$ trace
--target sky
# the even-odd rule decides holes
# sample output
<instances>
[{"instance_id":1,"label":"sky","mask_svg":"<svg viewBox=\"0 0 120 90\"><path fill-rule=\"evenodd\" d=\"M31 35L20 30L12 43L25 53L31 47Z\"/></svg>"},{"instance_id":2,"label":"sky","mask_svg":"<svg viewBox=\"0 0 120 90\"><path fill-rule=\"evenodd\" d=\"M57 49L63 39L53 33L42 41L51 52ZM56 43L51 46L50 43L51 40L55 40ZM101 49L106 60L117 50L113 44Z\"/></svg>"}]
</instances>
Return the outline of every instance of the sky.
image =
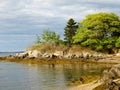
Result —
<instances>
[{"instance_id":1,"label":"sky","mask_svg":"<svg viewBox=\"0 0 120 90\"><path fill-rule=\"evenodd\" d=\"M0 0L0 52L7 52L22 51L26 49L30 46L34 44L36 38L36 34L40 35L43 31L48 29L52 31L54 31L61 35L63 38L64 28L67 22L70 18L72 18L78 22L85 18L86 15L99 12L112 12L118 15L120 15L120 0Z\"/></svg>"}]
</instances>

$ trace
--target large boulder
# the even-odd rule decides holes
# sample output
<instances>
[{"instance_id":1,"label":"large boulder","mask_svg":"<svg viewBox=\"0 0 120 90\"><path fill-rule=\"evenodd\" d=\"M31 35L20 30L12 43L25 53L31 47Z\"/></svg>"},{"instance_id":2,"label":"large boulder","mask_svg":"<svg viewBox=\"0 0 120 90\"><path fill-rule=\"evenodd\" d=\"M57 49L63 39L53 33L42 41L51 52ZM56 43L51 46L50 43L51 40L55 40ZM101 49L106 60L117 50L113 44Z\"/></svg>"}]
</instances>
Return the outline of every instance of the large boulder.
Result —
<instances>
[{"instance_id":1,"label":"large boulder","mask_svg":"<svg viewBox=\"0 0 120 90\"><path fill-rule=\"evenodd\" d=\"M40 58L42 56L41 52L40 52L36 50L30 51L31 50L27 51L26 51L22 53L16 54L16 58L17 57L21 59L28 58Z\"/></svg>"},{"instance_id":2,"label":"large boulder","mask_svg":"<svg viewBox=\"0 0 120 90\"><path fill-rule=\"evenodd\" d=\"M32 51L27 51L28 53L28 57L30 58L34 58L32 57L37 58L41 58L42 55L41 52L37 51L38 50L34 50Z\"/></svg>"}]
</instances>

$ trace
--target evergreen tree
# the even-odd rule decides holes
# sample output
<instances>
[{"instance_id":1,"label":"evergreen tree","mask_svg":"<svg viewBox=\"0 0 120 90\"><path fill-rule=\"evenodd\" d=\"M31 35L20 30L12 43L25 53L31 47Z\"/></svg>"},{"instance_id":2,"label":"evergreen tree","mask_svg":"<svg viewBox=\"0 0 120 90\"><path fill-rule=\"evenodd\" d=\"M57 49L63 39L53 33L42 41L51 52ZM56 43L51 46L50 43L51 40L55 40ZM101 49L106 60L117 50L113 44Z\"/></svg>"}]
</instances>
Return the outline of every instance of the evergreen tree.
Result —
<instances>
[{"instance_id":1,"label":"evergreen tree","mask_svg":"<svg viewBox=\"0 0 120 90\"><path fill-rule=\"evenodd\" d=\"M73 39L72 39L75 34L78 27L77 23L71 18L70 20L69 18L69 22L68 20L66 27L64 28L65 32L64 30L64 36L65 38L64 39L66 44L67 44L70 48L73 43Z\"/></svg>"}]
</instances>

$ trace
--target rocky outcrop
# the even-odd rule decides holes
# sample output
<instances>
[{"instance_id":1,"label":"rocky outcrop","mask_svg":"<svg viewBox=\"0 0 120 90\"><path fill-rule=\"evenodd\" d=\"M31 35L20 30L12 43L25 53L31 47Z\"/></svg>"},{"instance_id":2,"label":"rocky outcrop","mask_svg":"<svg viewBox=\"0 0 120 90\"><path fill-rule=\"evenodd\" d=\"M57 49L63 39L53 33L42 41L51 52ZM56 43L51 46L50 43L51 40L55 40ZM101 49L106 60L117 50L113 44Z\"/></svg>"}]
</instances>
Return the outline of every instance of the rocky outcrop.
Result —
<instances>
[{"instance_id":1,"label":"rocky outcrop","mask_svg":"<svg viewBox=\"0 0 120 90\"><path fill-rule=\"evenodd\" d=\"M42 53L36 50L32 50L34 51L29 51L25 52L28 53L28 57L31 58L41 58L42 54Z\"/></svg>"},{"instance_id":2,"label":"rocky outcrop","mask_svg":"<svg viewBox=\"0 0 120 90\"><path fill-rule=\"evenodd\" d=\"M41 52L36 50L31 50L33 51L27 50L29 51L26 51L22 53L17 54L16 57L23 59L26 58L39 58L39 59L43 58L56 59L54 58L64 59L62 58L69 59L95 59L95 60L104 58L105 57L101 54L94 52L96 53L84 52L74 52L76 53L70 52L60 51L56 50L55 52L49 53L48 52L42 53Z\"/></svg>"},{"instance_id":3,"label":"rocky outcrop","mask_svg":"<svg viewBox=\"0 0 120 90\"><path fill-rule=\"evenodd\" d=\"M16 58L17 57L21 59L25 59L24 58L28 57L28 53L27 52L23 52L23 53L16 54Z\"/></svg>"},{"instance_id":4,"label":"rocky outcrop","mask_svg":"<svg viewBox=\"0 0 120 90\"><path fill-rule=\"evenodd\" d=\"M101 77L100 82L104 82L103 83L101 86L98 87L103 89L101 90L120 90L120 64L113 66L112 68L108 70L104 70L103 73L103 75ZM95 88L94 90L96 90Z\"/></svg>"},{"instance_id":5,"label":"rocky outcrop","mask_svg":"<svg viewBox=\"0 0 120 90\"><path fill-rule=\"evenodd\" d=\"M77 52L75 53L69 53L64 56L64 58L71 59L75 58L76 59L82 59L80 58L85 59L95 59L96 60L105 58L104 57L104 55L97 53L81 52L82 53L78 52Z\"/></svg>"},{"instance_id":6,"label":"rocky outcrop","mask_svg":"<svg viewBox=\"0 0 120 90\"><path fill-rule=\"evenodd\" d=\"M28 58L40 58L42 55L39 51L35 50L31 51L26 51L22 53L16 54L16 58L17 57L21 59Z\"/></svg>"},{"instance_id":7,"label":"rocky outcrop","mask_svg":"<svg viewBox=\"0 0 120 90\"><path fill-rule=\"evenodd\" d=\"M104 70L103 72L103 76L102 74L101 80L104 81L111 79L113 79L120 78L120 64L116 64L118 65L114 65L111 69L107 70Z\"/></svg>"}]
</instances>

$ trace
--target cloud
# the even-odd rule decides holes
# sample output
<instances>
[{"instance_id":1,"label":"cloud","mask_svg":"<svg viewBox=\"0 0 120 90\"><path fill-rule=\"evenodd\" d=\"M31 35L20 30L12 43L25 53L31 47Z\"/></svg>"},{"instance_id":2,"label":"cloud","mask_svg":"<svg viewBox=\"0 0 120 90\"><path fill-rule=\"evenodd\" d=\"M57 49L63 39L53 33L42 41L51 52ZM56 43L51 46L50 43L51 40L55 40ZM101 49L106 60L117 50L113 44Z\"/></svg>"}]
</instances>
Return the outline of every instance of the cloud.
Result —
<instances>
[{"instance_id":1,"label":"cloud","mask_svg":"<svg viewBox=\"0 0 120 90\"><path fill-rule=\"evenodd\" d=\"M27 38L23 35L27 35L32 36L37 34L41 34L43 30L48 29L55 31L61 35L64 33L64 28L69 18L73 18L77 21L79 21L81 20L88 14L94 13L107 11L108 12L113 12L119 15L120 15L119 9L120 7L120 0L95 0L97 1L91 0L50 0L0 0L0 36L3 35L5 35L0 38L0 43L4 43L3 42L7 36L14 40L10 40L8 44L11 42L18 42L18 40L23 40L23 38ZM32 40L27 40L22 44L25 44L21 47L22 49L24 45L29 45L25 43L33 43L33 41L35 37L28 37ZM8 35L13 35L16 37L11 37ZM3 45L6 49L6 46L5 46L7 42ZM0 46L0 49L4 48ZM12 46L7 48L12 48ZM19 35L19 37L17 36L15 35ZM19 44L18 46L20 47Z\"/></svg>"},{"instance_id":2,"label":"cloud","mask_svg":"<svg viewBox=\"0 0 120 90\"><path fill-rule=\"evenodd\" d=\"M3 51L21 51L25 50L28 46L32 45L35 41L35 37L37 36L33 35L16 35L12 34L14 35L0 35L0 52Z\"/></svg>"}]
</instances>

